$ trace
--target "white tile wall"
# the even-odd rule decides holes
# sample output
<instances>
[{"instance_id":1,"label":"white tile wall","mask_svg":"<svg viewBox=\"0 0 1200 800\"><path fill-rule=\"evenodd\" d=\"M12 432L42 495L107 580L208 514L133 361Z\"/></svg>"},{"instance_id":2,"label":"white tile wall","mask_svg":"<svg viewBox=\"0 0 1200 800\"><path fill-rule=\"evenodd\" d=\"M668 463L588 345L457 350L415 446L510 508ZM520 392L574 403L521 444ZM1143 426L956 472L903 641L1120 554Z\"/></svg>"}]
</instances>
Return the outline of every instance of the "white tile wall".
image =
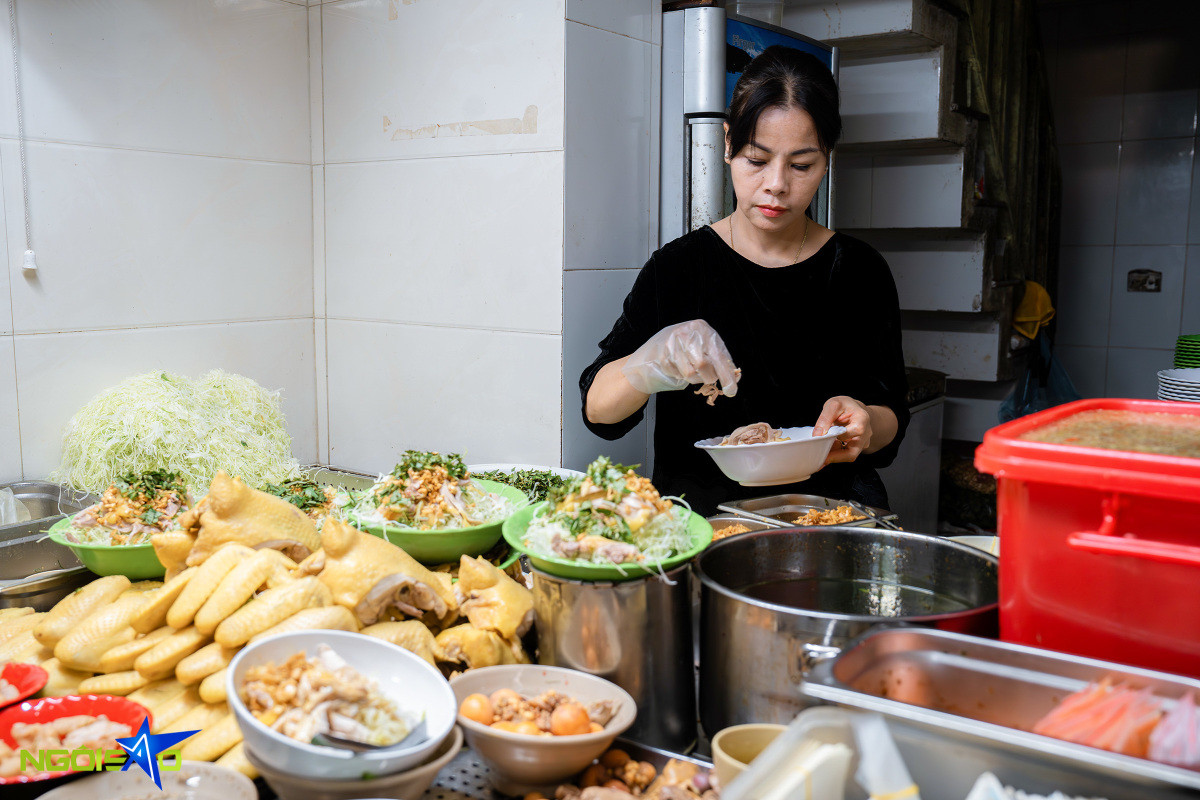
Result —
<instances>
[{"instance_id":1,"label":"white tile wall","mask_svg":"<svg viewBox=\"0 0 1200 800\"><path fill-rule=\"evenodd\" d=\"M1186 256L1186 270L1182 314L1180 330L1180 334L1200 334L1200 247L1194 246L1188 246Z\"/></svg>"},{"instance_id":2,"label":"white tile wall","mask_svg":"<svg viewBox=\"0 0 1200 800\"><path fill-rule=\"evenodd\" d=\"M1121 146L1117 141L1096 144L1061 145L1059 150L1062 180L1061 242L1065 246L1114 244L1115 236L1119 166Z\"/></svg>"},{"instance_id":3,"label":"white tile wall","mask_svg":"<svg viewBox=\"0 0 1200 800\"><path fill-rule=\"evenodd\" d=\"M880 252L887 261L896 282L901 310L979 312L982 303L981 288L984 280L985 248L983 235L973 239L926 239L914 240L901 236L892 236L885 232L864 231L859 234Z\"/></svg>"},{"instance_id":4,"label":"white tile wall","mask_svg":"<svg viewBox=\"0 0 1200 800\"><path fill-rule=\"evenodd\" d=\"M561 333L562 219L563 153L550 152L392 161L363 164L331 164L326 167L326 229L327 309L330 317Z\"/></svg>"},{"instance_id":5,"label":"white tile wall","mask_svg":"<svg viewBox=\"0 0 1200 800\"><path fill-rule=\"evenodd\" d=\"M1056 316L1057 334L1056 343L1062 345L1104 345L1108 343L1111 299L1113 291L1113 246L1067 247L1063 246L1060 251ZM1102 392L1104 382L1101 378L1100 387Z\"/></svg>"},{"instance_id":6,"label":"white tile wall","mask_svg":"<svg viewBox=\"0 0 1200 800\"><path fill-rule=\"evenodd\" d=\"M15 368L14 341L12 336L0 336L0 484L22 479L18 401Z\"/></svg>"},{"instance_id":7,"label":"white tile wall","mask_svg":"<svg viewBox=\"0 0 1200 800\"><path fill-rule=\"evenodd\" d=\"M598 344L610 331L621 312L623 302L639 272L635 269L601 269L597 270L569 270L564 275L564 341L562 390L563 400L563 439L562 464L569 468L582 469L599 454L606 454L619 463L647 463L647 425L644 421L620 440L610 441L593 436L583 423L579 378L584 369L592 363L599 353Z\"/></svg>"},{"instance_id":8,"label":"white tile wall","mask_svg":"<svg viewBox=\"0 0 1200 800\"><path fill-rule=\"evenodd\" d=\"M871 155L838 154L835 150L833 177L833 204L834 226L838 228L871 228L871 209L873 173Z\"/></svg>"},{"instance_id":9,"label":"white tile wall","mask_svg":"<svg viewBox=\"0 0 1200 800\"><path fill-rule=\"evenodd\" d=\"M1153 399L1157 396L1157 371L1171 367L1173 356L1173 350L1109 347L1107 353L1106 384L1105 393L1107 397Z\"/></svg>"},{"instance_id":10,"label":"white tile wall","mask_svg":"<svg viewBox=\"0 0 1200 800\"><path fill-rule=\"evenodd\" d=\"M1193 157L1193 167L1189 208L1188 244L1200 244L1200 159Z\"/></svg>"},{"instance_id":11,"label":"white tile wall","mask_svg":"<svg viewBox=\"0 0 1200 800\"><path fill-rule=\"evenodd\" d=\"M1059 345L1054 348L1054 355L1060 362L1076 389L1083 398L1106 397L1106 373L1108 349L1104 347Z\"/></svg>"},{"instance_id":12,"label":"white tile wall","mask_svg":"<svg viewBox=\"0 0 1200 800\"><path fill-rule=\"evenodd\" d=\"M400 453L409 448L461 452L468 461L558 464L560 456L561 336L336 320L328 323L330 458L332 464L370 471L391 469Z\"/></svg>"},{"instance_id":13,"label":"white tile wall","mask_svg":"<svg viewBox=\"0 0 1200 800\"><path fill-rule=\"evenodd\" d=\"M654 0L566 0L566 19L591 27L650 43L659 43L661 34L661 3Z\"/></svg>"},{"instance_id":14,"label":"white tile wall","mask_svg":"<svg viewBox=\"0 0 1200 800\"><path fill-rule=\"evenodd\" d=\"M565 224L564 263L567 269L606 267L640 267L657 243L651 239L650 218L657 208L658 196L651 197L649 177L655 130L652 120L657 97L649 91L654 72L658 48L646 42L573 22L567 22Z\"/></svg>"},{"instance_id":15,"label":"white tile wall","mask_svg":"<svg viewBox=\"0 0 1200 800\"><path fill-rule=\"evenodd\" d=\"M1187 241L1188 203L1191 193L1193 138L1127 141L1122 146L1116 235L1118 244L1183 244Z\"/></svg>"},{"instance_id":16,"label":"white tile wall","mask_svg":"<svg viewBox=\"0 0 1200 800\"><path fill-rule=\"evenodd\" d=\"M393 0L354 0L323 5L325 156L327 162L559 149L563 144L564 1L532 3L496 3L483 0L447 0L443 2L397 2Z\"/></svg>"},{"instance_id":17,"label":"white tile wall","mask_svg":"<svg viewBox=\"0 0 1200 800\"><path fill-rule=\"evenodd\" d=\"M18 12L26 135L31 138L183 153L195 153L308 163L307 79L304 65L307 49L306 10L297 6L263 0L126 0L122 2L55 2L20 2ZM0 131L5 137L16 134L10 93L5 91ZM11 52L8 35L0 37L5 86L11 91Z\"/></svg>"},{"instance_id":18,"label":"white tile wall","mask_svg":"<svg viewBox=\"0 0 1200 800\"><path fill-rule=\"evenodd\" d=\"M1147 246L1141 247L1119 246L1115 248L1112 277L1112 299L1109 332L1109 345L1113 347L1172 348L1179 333L1184 283L1185 251L1184 246ZM1162 272L1162 288L1160 292L1128 292L1127 287L1128 272L1136 269L1148 269Z\"/></svg>"},{"instance_id":19,"label":"white tile wall","mask_svg":"<svg viewBox=\"0 0 1200 800\"><path fill-rule=\"evenodd\" d=\"M19 272L21 247L13 250L12 299L16 332L118 328L155 324L311 316L312 269L311 242L311 179L309 166L117 149L29 143L28 153L34 241L39 269L33 276ZM24 236L18 151L15 141L0 141L8 239L20 243Z\"/></svg>"},{"instance_id":20,"label":"white tile wall","mask_svg":"<svg viewBox=\"0 0 1200 800\"><path fill-rule=\"evenodd\" d=\"M195 377L211 368L220 368L250 377L269 389L281 389L283 408L293 440L293 454L302 461L313 461L316 457L315 383L313 365L313 324L311 319L152 328L131 330L15 336L17 377L21 401L21 437L25 477L43 477L58 463L62 430L72 415L97 393L134 374L163 369Z\"/></svg>"},{"instance_id":21,"label":"white tile wall","mask_svg":"<svg viewBox=\"0 0 1200 800\"><path fill-rule=\"evenodd\" d=\"M323 105L324 101L323 86L323 37L322 10L319 4L315 4L307 10L308 30L308 83L310 162L315 165L324 163L324 120Z\"/></svg>"}]
</instances>

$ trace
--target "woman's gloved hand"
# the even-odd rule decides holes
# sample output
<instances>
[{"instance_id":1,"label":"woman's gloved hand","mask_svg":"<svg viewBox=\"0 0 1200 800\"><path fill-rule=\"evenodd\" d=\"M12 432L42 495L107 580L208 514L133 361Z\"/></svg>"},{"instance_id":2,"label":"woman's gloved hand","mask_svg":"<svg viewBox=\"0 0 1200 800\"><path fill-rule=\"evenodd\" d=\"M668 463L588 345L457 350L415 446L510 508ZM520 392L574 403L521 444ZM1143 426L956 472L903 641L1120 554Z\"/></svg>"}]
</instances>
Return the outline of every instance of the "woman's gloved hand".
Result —
<instances>
[{"instance_id":1,"label":"woman's gloved hand","mask_svg":"<svg viewBox=\"0 0 1200 800\"><path fill-rule=\"evenodd\" d=\"M729 398L735 395L738 374L727 349L718 333L705 320L697 319L663 328L631 355L622 369L622 373L635 389L648 394L685 388L690 384L714 384L720 382L722 393Z\"/></svg>"}]
</instances>

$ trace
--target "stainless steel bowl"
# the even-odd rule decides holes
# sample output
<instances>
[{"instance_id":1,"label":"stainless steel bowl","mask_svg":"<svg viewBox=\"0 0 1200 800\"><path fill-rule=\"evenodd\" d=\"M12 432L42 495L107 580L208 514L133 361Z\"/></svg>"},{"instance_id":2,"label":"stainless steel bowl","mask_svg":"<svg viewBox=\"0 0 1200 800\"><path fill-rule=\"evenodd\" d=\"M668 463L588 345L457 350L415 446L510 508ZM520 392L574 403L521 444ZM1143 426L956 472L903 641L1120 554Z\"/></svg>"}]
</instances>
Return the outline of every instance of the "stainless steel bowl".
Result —
<instances>
[{"instance_id":1,"label":"stainless steel bowl","mask_svg":"<svg viewBox=\"0 0 1200 800\"><path fill-rule=\"evenodd\" d=\"M806 705L799 693L800 680L815 661L836 655L847 642L881 622L909 622L951 631L994 637L998 631L997 559L975 549L929 535L868 528L838 526L751 532L716 542L693 563L701 584L700 669L700 717L707 734L731 725L752 722L788 722Z\"/></svg>"}]
</instances>

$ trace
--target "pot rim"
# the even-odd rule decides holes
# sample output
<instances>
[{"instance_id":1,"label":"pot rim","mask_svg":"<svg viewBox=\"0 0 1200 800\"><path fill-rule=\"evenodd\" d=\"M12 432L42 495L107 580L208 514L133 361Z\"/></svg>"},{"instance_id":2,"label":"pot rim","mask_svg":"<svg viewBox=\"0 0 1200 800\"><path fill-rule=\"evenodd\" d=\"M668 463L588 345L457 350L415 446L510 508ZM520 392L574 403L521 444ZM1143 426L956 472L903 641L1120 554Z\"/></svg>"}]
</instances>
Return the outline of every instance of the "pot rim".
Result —
<instances>
[{"instance_id":1,"label":"pot rim","mask_svg":"<svg viewBox=\"0 0 1200 800\"><path fill-rule=\"evenodd\" d=\"M934 539L939 543L981 558L999 568L998 558L975 548L932 535L913 532L848 526L811 526L748 532L713 543L693 560L693 568L703 587L736 601L767 610L831 620L877 624L884 622L939 622L982 615L999 608L999 599L990 603L959 611L923 615L881 616L839 613L800 608L773 603L744 595L718 582L705 571L701 562L705 557L735 542L766 536L774 536L782 533L835 531L860 535L867 533L879 534L889 538L916 540L920 541Z\"/></svg>"}]
</instances>

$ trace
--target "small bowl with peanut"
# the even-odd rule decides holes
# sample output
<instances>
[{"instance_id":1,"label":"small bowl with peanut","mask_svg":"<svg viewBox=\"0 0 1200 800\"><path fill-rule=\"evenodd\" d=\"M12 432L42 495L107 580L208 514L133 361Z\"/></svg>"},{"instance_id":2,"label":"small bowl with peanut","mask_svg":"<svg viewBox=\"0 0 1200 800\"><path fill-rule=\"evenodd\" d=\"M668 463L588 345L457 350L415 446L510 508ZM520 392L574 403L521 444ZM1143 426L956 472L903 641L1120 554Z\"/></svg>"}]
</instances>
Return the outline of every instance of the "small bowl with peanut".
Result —
<instances>
[{"instance_id":1,"label":"small bowl with peanut","mask_svg":"<svg viewBox=\"0 0 1200 800\"><path fill-rule=\"evenodd\" d=\"M519 796L549 788L584 770L612 744L636 719L636 703L627 692L607 680L571 669L540 665L505 665L471 670L456 676L449 682L459 704L458 723L463 727L467 743L489 766L494 788L507 795Z\"/></svg>"}]
</instances>

